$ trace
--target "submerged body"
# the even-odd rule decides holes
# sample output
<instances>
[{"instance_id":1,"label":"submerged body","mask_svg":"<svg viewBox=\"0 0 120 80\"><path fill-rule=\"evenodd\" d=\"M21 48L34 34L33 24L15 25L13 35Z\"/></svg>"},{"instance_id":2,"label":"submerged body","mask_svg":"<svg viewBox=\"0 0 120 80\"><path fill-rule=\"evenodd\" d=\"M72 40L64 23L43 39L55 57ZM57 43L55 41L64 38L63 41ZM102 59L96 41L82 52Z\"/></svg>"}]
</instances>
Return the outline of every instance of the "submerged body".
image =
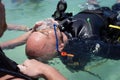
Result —
<instances>
[{"instance_id":1,"label":"submerged body","mask_svg":"<svg viewBox=\"0 0 120 80\"><path fill-rule=\"evenodd\" d=\"M120 59L120 53L119 55L120 47L119 42L116 42L118 38L117 36L117 39L113 39L113 36L115 36L114 32L110 35L109 33L111 30L111 28L109 28L109 24L115 24L116 19L110 20L109 19L110 16L102 13L106 13L106 10L101 10L102 8L101 9L97 11L95 10L91 10L83 11L73 16L69 20L69 18L60 22L59 26L60 26L57 33L58 40L57 41L54 29L45 39L45 35L41 35L43 34L38 32L32 34L31 36L28 40L27 42L26 53L28 57L37 59L39 57L46 56L48 57L43 59L46 60L48 60L55 56L52 55L56 55L55 52L57 52L56 47L59 51L58 54L62 56L61 57L61 60L67 65L69 64L67 63L72 63L77 62L77 67L79 64L79 67L82 66L84 67L92 58L93 54L95 56L99 56L105 58L116 59ZM61 55L61 53L64 52L69 53L65 55ZM63 40L60 38L61 36L59 32L63 33L62 34ZM56 45L57 43L55 42L58 42L58 48ZM68 54L72 54L72 56L70 59L70 55ZM112 12L110 11L108 10L108 12ZM42 60L41 58L40 62ZM68 25L67 23L68 20ZM45 30L47 30L46 28ZM110 36L108 36L109 34ZM110 14L111 16L111 13ZM54 25L54 22L53 23ZM44 30L43 31L44 33Z\"/></svg>"}]
</instances>

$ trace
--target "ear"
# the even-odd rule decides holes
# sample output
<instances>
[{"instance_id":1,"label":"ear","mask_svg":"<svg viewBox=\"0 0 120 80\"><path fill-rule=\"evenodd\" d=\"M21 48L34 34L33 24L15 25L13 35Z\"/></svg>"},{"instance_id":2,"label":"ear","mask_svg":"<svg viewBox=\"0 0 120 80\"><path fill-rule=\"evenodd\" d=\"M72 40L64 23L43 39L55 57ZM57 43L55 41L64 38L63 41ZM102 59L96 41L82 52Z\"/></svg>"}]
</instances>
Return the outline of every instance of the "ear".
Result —
<instances>
[{"instance_id":1,"label":"ear","mask_svg":"<svg viewBox=\"0 0 120 80\"><path fill-rule=\"evenodd\" d=\"M59 46L59 51L62 51L64 47L64 43L61 43Z\"/></svg>"}]
</instances>

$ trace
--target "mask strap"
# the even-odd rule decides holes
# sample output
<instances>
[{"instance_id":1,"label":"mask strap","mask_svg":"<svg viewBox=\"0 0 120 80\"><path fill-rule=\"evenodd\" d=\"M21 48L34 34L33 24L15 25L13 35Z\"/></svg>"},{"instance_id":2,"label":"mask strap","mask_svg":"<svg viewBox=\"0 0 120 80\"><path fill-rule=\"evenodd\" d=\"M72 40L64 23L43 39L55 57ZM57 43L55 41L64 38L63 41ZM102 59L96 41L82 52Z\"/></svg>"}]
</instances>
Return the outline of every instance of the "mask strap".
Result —
<instances>
[{"instance_id":1,"label":"mask strap","mask_svg":"<svg viewBox=\"0 0 120 80\"><path fill-rule=\"evenodd\" d=\"M56 31L57 25L56 24L52 25L54 26L54 30L56 41L56 50L59 54L60 51L59 50L59 43L57 33L57 29Z\"/></svg>"}]
</instances>

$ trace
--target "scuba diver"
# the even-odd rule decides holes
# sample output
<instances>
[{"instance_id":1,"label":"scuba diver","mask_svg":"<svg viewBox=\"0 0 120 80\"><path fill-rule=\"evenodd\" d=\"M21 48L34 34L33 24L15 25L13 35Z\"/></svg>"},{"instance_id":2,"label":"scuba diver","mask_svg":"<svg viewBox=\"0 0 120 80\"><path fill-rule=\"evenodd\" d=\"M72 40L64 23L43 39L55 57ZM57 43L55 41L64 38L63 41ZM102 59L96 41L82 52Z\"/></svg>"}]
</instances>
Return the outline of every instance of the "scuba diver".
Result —
<instances>
[{"instance_id":1,"label":"scuba diver","mask_svg":"<svg viewBox=\"0 0 120 80\"><path fill-rule=\"evenodd\" d=\"M71 13L67 13L65 12L67 8L67 4L64 0L60 0L58 3L56 10L52 16L55 19L53 20L47 20L36 23L36 32L33 32L27 41L26 46L26 54L30 59L32 58L45 62L53 58L54 57L59 56L63 63L68 67L75 69L84 69L88 62L92 61L92 59L99 57L110 59L114 59L116 60L120 59L120 53L119 55L120 49L120 39L119 41L120 33L119 28L119 24L116 24L119 22L116 17L119 14L117 14L109 8L107 7L101 7L95 10L85 10L78 13L74 15ZM43 25L38 25L41 23ZM56 20L57 22L54 21ZM57 51L57 55L56 53Z\"/></svg>"},{"instance_id":2,"label":"scuba diver","mask_svg":"<svg viewBox=\"0 0 120 80\"><path fill-rule=\"evenodd\" d=\"M17 68L17 63L10 59L6 56L5 55L1 48L0 49L0 78L1 78L7 74L13 75L17 77L18 78L22 78L27 80L31 80L34 79L30 77L26 75L25 75L20 72L18 66ZM3 5L1 0L0 1L0 12L1 10L0 17L0 29L1 27L0 32L0 38L2 36L4 32L7 28L7 25L5 19L5 10L4 5Z\"/></svg>"},{"instance_id":3,"label":"scuba diver","mask_svg":"<svg viewBox=\"0 0 120 80\"><path fill-rule=\"evenodd\" d=\"M119 41L120 35L120 31L119 22L120 22L117 17L118 15L118 14L120 3L117 3L117 5L114 5L112 9L112 10L108 7L99 7L98 9L92 10L84 10L80 12L75 15L66 15L69 13L65 13L65 7L64 10L58 9L61 2L63 4L62 6L64 7L65 1L63 0L64 1L60 1L57 6L57 9L53 15L54 19L58 21L59 23L59 27L60 31L65 33L68 38L68 42L67 43L63 49L62 52L64 52L64 54L69 54L73 55L69 57L67 56L62 56L61 59L63 62L63 63L71 65L74 63L76 65L80 64L78 65L84 66L88 63L85 62L89 62L93 57L101 56L100 57L106 58L113 59L117 60L120 59L120 53L119 55L120 49L120 39ZM60 15L58 17L58 14L62 14ZM80 68L80 66L77 67ZM56 13L57 12L59 13Z\"/></svg>"}]
</instances>

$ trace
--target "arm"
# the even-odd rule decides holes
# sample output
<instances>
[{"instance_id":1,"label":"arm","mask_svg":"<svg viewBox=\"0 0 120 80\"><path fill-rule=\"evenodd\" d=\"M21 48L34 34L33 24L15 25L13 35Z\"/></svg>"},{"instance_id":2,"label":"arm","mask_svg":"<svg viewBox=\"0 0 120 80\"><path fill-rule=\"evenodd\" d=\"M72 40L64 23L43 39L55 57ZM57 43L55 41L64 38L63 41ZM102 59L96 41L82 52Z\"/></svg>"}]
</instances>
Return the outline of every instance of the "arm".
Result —
<instances>
[{"instance_id":1,"label":"arm","mask_svg":"<svg viewBox=\"0 0 120 80\"><path fill-rule=\"evenodd\" d=\"M21 72L27 75L35 78L40 77L42 77L46 79L47 80L68 80L54 68L46 64L36 61L38 60L31 59L33 60L27 60L23 63L25 64L19 65L17 66L19 67Z\"/></svg>"},{"instance_id":2,"label":"arm","mask_svg":"<svg viewBox=\"0 0 120 80\"><path fill-rule=\"evenodd\" d=\"M23 31L29 31L30 28L27 27L23 25L19 25L11 24L7 24L7 28L8 30L12 30Z\"/></svg>"},{"instance_id":3,"label":"arm","mask_svg":"<svg viewBox=\"0 0 120 80\"><path fill-rule=\"evenodd\" d=\"M11 49L17 46L19 46L25 44L28 38L33 31L31 31L33 30L29 31L22 35L12 40L7 41L2 43L0 43L0 47L3 49Z\"/></svg>"},{"instance_id":4,"label":"arm","mask_svg":"<svg viewBox=\"0 0 120 80\"><path fill-rule=\"evenodd\" d=\"M1 43L0 42L0 47L3 49L12 49L17 46L19 46L25 44L28 38L32 32L36 30L37 27L42 25L43 22L40 21L39 23L36 23L32 30L28 29L30 30L24 34L23 35L18 37L18 38L11 40ZM8 24L9 28L14 29L15 29L15 26L11 25L11 28ZM21 29L22 29L22 28L21 27Z\"/></svg>"}]
</instances>

